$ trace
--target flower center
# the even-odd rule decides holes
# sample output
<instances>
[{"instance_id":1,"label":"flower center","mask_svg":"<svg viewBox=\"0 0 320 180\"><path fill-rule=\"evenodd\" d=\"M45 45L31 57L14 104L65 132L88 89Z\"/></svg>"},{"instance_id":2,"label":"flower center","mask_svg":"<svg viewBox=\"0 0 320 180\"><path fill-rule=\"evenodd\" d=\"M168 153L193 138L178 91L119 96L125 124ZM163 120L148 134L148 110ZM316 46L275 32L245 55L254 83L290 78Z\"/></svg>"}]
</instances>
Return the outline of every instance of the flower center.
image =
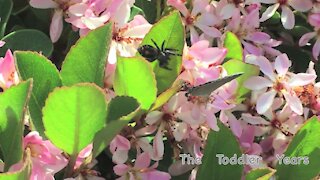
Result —
<instances>
[{"instance_id":1,"label":"flower center","mask_svg":"<svg viewBox=\"0 0 320 180\"><path fill-rule=\"evenodd\" d=\"M281 5L286 5L288 2L288 0L278 0L278 3Z\"/></svg>"},{"instance_id":2,"label":"flower center","mask_svg":"<svg viewBox=\"0 0 320 180\"><path fill-rule=\"evenodd\" d=\"M186 25L192 25L194 22L196 18L194 16L188 15L190 16L186 17Z\"/></svg>"}]
</instances>

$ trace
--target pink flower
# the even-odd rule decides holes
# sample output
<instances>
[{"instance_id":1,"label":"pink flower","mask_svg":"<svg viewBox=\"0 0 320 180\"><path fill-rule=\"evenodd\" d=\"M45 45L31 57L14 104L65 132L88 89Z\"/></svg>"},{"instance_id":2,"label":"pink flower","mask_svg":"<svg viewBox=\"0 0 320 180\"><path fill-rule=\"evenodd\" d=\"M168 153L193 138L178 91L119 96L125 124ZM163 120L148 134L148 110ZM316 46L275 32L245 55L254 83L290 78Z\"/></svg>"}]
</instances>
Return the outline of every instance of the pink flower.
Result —
<instances>
[{"instance_id":1,"label":"pink flower","mask_svg":"<svg viewBox=\"0 0 320 180\"><path fill-rule=\"evenodd\" d=\"M260 28L259 17L259 13L260 7L259 5L255 5L248 11L242 17L240 11L234 11L231 20L226 27L226 30L230 31L237 35L244 47L244 55L249 54L253 54L259 56L264 55L268 55L275 56L281 53L273 48L281 44L281 42L273 39L267 33L261 32Z\"/></svg>"},{"instance_id":2,"label":"pink flower","mask_svg":"<svg viewBox=\"0 0 320 180\"><path fill-rule=\"evenodd\" d=\"M110 151L113 155L112 158L113 162L117 164L121 164L126 162L128 158L128 153L131 147L129 140L124 137L120 135L118 135L111 141L110 146Z\"/></svg>"},{"instance_id":3,"label":"pink flower","mask_svg":"<svg viewBox=\"0 0 320 180\"><path fill-rule=\"evenodd\" d=\"M173 137L171 137L176 139L176 141L181 141L186 138L187 138L188 131L188 127L187 123L183 121L181 122L177 121L178 117L184 120L184 118L179 117L178 112L180 112L181 108L182 105L188 103L190 104L187 100L183 93L179 93L171 98L168 103L164 105L163 110L162 112L158 111L153 111L149 113L146 117L145 121L150 125L156 125L158 126L158 130L155 136L153 143L153 152L151 158L154 160L160 160L163 158L164 150L163 136L165 131L170 133L167 134L173 135ZM186 113L185 110L184 113Z\"/></svg>"},{"instance_id":4,"label":"pink flower","mask_svg":"<svg viewBox=\"0 0 320 180\"><path fill-rule=\"evenodd\" d=\"M140 15L136 15L133 20L126 24L121 27L115 25L113 29L113 38L111 43L108 57L108 61L105 80L108 87L112 85L113 81L114 74L118 55L125 57L131 57L136 55L137 49L145 35L148 33L152 26L152 25L147 22L144 17Z\"/></svg>"},{"instance_id":5,"label":"pink flower","mask_svg":"<svg viewBox=\"0 0 320 180\"><path fill-rule=\"evenodd\" d=\"M71 23L72 25L80 30L80 36L85 35L89 31L97 28L103 25L109 21L113 21L118 28L123 27L128 20L130 16L130 10L133 5L134 0L122 0L124 1L112 0L103 1L101 0L92 0L88 1L84 1L79 3L73 4L70 6L67 12L68 17L65 21Z\"/></svg>"},{"instance_id":6,"label":"pink flower","mask_svg":"<svg viewBox=\"0 0 320 180\"><path fill-rule=\"evenodd\" d=\"M151 161L150 157L148 153L143 153L138 155L136 159L133 167L125 164L119 164L115 166L114 167L114 173L120 176L119 180L132 179L151 180L149 179L158 180L167 180L171 179L170 175L167 173L156 170L157 166L158 166L158 162L157 162L151 166L150 165L150 161Z\"/></svg>"},{"instance_id":7,"label":"pink flower","mask_svg":"<svg viewBox=\"0 0 320 180\"><path fill-rule=\"evenodd\" d=\"M209 47L209 42L206 40L202 40L195 43L189 48L185 47L183 58L183 66L185 70L179 77L179 79L182 79L190 83L195 86L217 79L220 75L221 69L218 65L220 65L223 61L227 52L227 49L221 48Z\"/></svg>"},{"instance_id":8,"label":"pink flower","mask_svg":"<svg viewBox=\"0 0 320 180\"><path fill-rule=\"evenodd\" d=\"M17 72L16 71L14 63L14 58L10 50L7 50L6 54L4 58L1 57L0 60L0 88L2 88L4 90L8 89L10 86L18 84L19 81Z\"/></svg>"},{"instance_id":9,"label":"pink flower","mask_svg":"<svg viewBox=\"0 0 320 180\"><path fill-rule=\"evenodd\" d=\"M62 151L57 148L48 140L44 141L37 131L33 131L24 137L23 144L24 142L24 148L30 148L31 152L32 167L31 180L54 180L54 174L60 171L66 166L68 162L66 158L62 155ZM22 161L19 163L10 167L10 171L14 171L20 169L23 165Z\"/></svg>"},{"instance_id":10,"label":"pink flower","mask_svg":"<svg viewBox=\"0 0 320 180\"><path fill-rule=\"evenodd\" d=\"M265 21L273 16L273 15L280 6L282 11L281 15L281 19L283 26L287 29L291 29L293 28L295 24L295 20L293 12L290 8L290 6L294 9L301 12L305 12L311 9L313 4L311 0L259 0L259 2L267 4L274 4L270 6L266 9L266 10L262 15L260 19L261 22Z\"/></svg>"},{"instance_id":11,"label":"pink flower","mask_svg":"<svg viewBox=\"0 0 320 180\"><path fill-rule=\"evenodd\" d=\"M244 85L248 88L252 90L264 90L264 93L257 99L257 103L256 107L258 114L263 114L270 108L277 93L283 95L286 101L292 110L300 116L303 112L303 108L301 102L292 88L299 86L303 86L314 82L316 75L312 74L303 73L295 74L291 74L287 72L291 64L286 54L282 54L276 58L275 62L273 67L269 60L262 56L257 59L256 63L260 68L266 77L256 76L252 77L246 81ZM277 74L273 72L276 70Z\"/></svg>"},{"instance_id":12,"label":"pink flower","mask_svg":"<svg viewBox=\"0 0 320 180\"><path fill-rule=\"evenodd\" d=\"M85 160L87 158L91 155L93 148L93 144L90 144L82 150L80 152L77 158L76 163L74 169L76 169L80 167Z\"/></svg>"},{"instance_id":13,"label":"pink flower","mask_svg":"<svg viewBox=\"0 0 320 180\"><path fill-rule=\"evenodd\" d=\"M3 47L5 44L5 42L0 40L0 47Z\"/></svg>"},{"instance_id":14,"label":"pink flower","mask_svg":"<svg viewBox=\"0 0 320 180\"><path fill-rule=\"evenodd\" d=\"M169 5L174 7L180 11L184 17L184 22L187 27L190 31L191 41L192 44L198 41L199 39L199 35L196 29L197 28L198 28L204 33L209 36L214 38L222 36L221 35L221 33L215 26L221 21L214 15L213 10L213 6L206 1L202 0L193 0L193 8L191 12L186 8L184 0L169 0L167 1L168 5Z\"/></svg>"},{"instance_id":15,"label":"pink flower","mask_svg":"<svg viewBox=\"0 0 320 180\"><path fill-rule=\"evenodd\" d=\"M32 7L37 8L43 9L54 8L55 10L50 26L50 37L52 42L54 43L58 40L61 35L63 28L63 12L61 8L58 6L65 6L66 1L65 3L63 0L54 1L52 0L30 0L30 2L29 2Z\"/></svg>"},{"instance_id":16,"label":"pink flower","mask_svg":"<svg viewBox=\"0 0 320 180\"><path fill-rule=\"evenodd\" d=\"M299 42L299 46L303 46L307 45L310 40L315 37L316 39L316 41L312 49L312 53L314 58L317 60L320 53L320 36L318 32L319 32L320 28L320 13L315 13L317 14L313 14L309 15L308 19L310 24L314 26L314 32L310 32L305 34L300 38Z\"/></svg>"}]
</instances>

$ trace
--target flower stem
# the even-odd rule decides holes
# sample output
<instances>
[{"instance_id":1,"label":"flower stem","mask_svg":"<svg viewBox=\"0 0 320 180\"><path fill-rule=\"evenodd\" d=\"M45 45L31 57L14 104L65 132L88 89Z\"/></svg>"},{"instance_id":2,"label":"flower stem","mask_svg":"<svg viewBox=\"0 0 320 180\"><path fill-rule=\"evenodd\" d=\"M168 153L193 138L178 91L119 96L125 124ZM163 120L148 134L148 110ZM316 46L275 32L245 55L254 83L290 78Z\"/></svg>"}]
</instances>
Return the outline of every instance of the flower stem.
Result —
<instances>
[{"instance_id":1,"label":"flower stem","mask_svg":"<svg viewBox=\"0 0 320 180\"><path fill-rule=\"evenodd\" d=\"M74 168L76 161L78 155L76 154L77 155L72 155L71 154L70 159L65 171L64 178L72 177L74 170Z\"/></svg>"}]
</instances>

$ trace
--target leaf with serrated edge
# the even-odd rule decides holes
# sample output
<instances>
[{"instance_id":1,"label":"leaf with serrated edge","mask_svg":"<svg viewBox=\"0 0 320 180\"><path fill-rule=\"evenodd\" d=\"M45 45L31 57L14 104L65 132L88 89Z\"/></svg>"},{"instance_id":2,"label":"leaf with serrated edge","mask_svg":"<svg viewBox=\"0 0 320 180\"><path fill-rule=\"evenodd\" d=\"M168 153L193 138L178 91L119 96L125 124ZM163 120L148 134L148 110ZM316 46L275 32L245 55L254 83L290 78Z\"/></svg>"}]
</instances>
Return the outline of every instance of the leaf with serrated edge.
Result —
<instances>
[{"instance_id":1,"label":"leaf with serrated edge","mask_svg":"<svg viewBox=\"0 0 320 180\"><path fill-rule=\"evenodd\" d=\"M178 50L175 53L182 55L185 42L185 34L180 13L177 11L173 11L170 15L165 16L156 23L153 26L150 30L145 36L140 46L147 45L155 46L151 39L153 39L160 48L163 42L165 41L164 48L172 48ZM160 68L158 60L151 63L156 76L157 86L159 94L169 88L176 79L179 74L180 74L182 66L182 56L170 56L168 63L168 67L171 71L161 67ZM141 56L138 51L136 56Z\"/></svg>"},{"instance_id":2,"label":"leaf with serrated edge","mask_svg":"<svg viewBox=\"0 0 320 180\"><path fill-rule=\"evenodd\" d=\"M68 87L56 88L49 96L43 109L43 120L45 129L45 133L50 141L58 147L67 153L75 156L85 147L92 142L96 133L103 128L107 114L107 105L105 93L96 85L88 83L83 83Z\"/></svg>"},{"instance_id":3,"label":"leaf with serrated edge","mask_svg":"<svg viewBox=\"0 0 320 180\"><path fill-rule=\"evenodd\" d=\"M46 98L47 98L49 93L52 92L55 87L59 87L62 85L60 76L59 72L54 64L44 56L35 52L17 51L14 53L16 68L21 80L22 79L25 80L33 77L33 88L29 105L29 109L31 117L33 127L31 128L39 131L40 135L44 137L44 129L42 119L42 108L44 107Z\"/></svg>"},{"instance_id":4,"label":"leaf with serrated edge","mask_svg":"<svg viewBox=\"0 0 320 180\"><path fill-rule=\"evenodd\" d=\"M17 171L4 173L0 173L0 180L29 180L29 179L31 175L32 168L31 153L29 148L27 148L25 152L24 161L23 165L21 169Z\"/></svg>"},{"instance_id":5,"label":"leaf with serrated edge","mask_svg":"<svg viewBox=\"0 0 320 180\"><path fill-rule=\"evenodd\" d=\"M111 141L129 122L132 119L137 115L140 109L140 105L139 104L134 98L126 96L117 96L110 101L108 108L108 114L106 127L105 127L96 134L95 139L93 145L93 157L95 157L101 153L105 147L107 147ZM132 103L136 102L136 106L128 107L130 109L125 109L125 106L129 104L127 103L115 104L120 98L124 98L131 99ZM122 112L117 113L115 112L117 110Z\"/></svg>"},{"instance_id":6,"label":"leaf with serrated edge","mask_svg":"<svg viewBox=\"0 0 320 180\"><path fill-rule=\"evenodd\" d=\"M61 70L61 74L63 85L69 86L72 85L85 82L94 83L101 87L104 87L105 68L112 35L112 25L113 24L109 23L92 31L91 31L85 36L79 39L74 46L72 46L63 63Z\"/></svg>"},{"instance_id":7,"label":"leaf with serrated edge","mask_svg":"<svg viewBox=\"0 0 320 180\"><path fill-rule=\"evenodd\" d=\"M156 98L157 92L155 76L152 70L150 63L143 59L139 57L118 57L117 65L115 75L114 82L113 86L116 94L120 96L124 95L125 96L130 96L136 98L140 104L143 110L148 110L154 102Z\"/></svg>"},{"instance_id":8,"label":"leaf with serrated edge","mask_svg":"<svg viewBox=\"0 0 320 180\"><path fill-rule=\"evenodd\" d=\"M0 94L0 144L2 153L3 153L5 165L4 169L7 171L10 166L20 161L22 157L22 140L24 125L24 117L26 109L27 104L30 96L32 85L32 80L28 80L17 85L11 87L4 92Z\"/></svg>"}]
</instances>

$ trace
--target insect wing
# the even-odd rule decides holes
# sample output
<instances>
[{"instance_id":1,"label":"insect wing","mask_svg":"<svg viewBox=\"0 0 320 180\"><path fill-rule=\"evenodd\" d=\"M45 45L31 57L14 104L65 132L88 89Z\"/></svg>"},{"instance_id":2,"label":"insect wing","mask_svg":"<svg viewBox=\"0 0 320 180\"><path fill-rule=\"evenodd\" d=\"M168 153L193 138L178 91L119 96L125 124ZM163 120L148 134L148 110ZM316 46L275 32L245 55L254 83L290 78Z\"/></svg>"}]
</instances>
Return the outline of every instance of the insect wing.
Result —
<instances>
[{"instance_id":1,"label":"insect wing","mask_svg":"<svg viewBox=\"0 0 320 180\"><path fill-rule=\"evenodd\" d=\"M201 85L191 88L188 92L190 95L195 96L208 96L214 91L225 84L235 79L243 74L244 73L239 73L235 74L218 79Z\"/></svg>"}]
</instances>

